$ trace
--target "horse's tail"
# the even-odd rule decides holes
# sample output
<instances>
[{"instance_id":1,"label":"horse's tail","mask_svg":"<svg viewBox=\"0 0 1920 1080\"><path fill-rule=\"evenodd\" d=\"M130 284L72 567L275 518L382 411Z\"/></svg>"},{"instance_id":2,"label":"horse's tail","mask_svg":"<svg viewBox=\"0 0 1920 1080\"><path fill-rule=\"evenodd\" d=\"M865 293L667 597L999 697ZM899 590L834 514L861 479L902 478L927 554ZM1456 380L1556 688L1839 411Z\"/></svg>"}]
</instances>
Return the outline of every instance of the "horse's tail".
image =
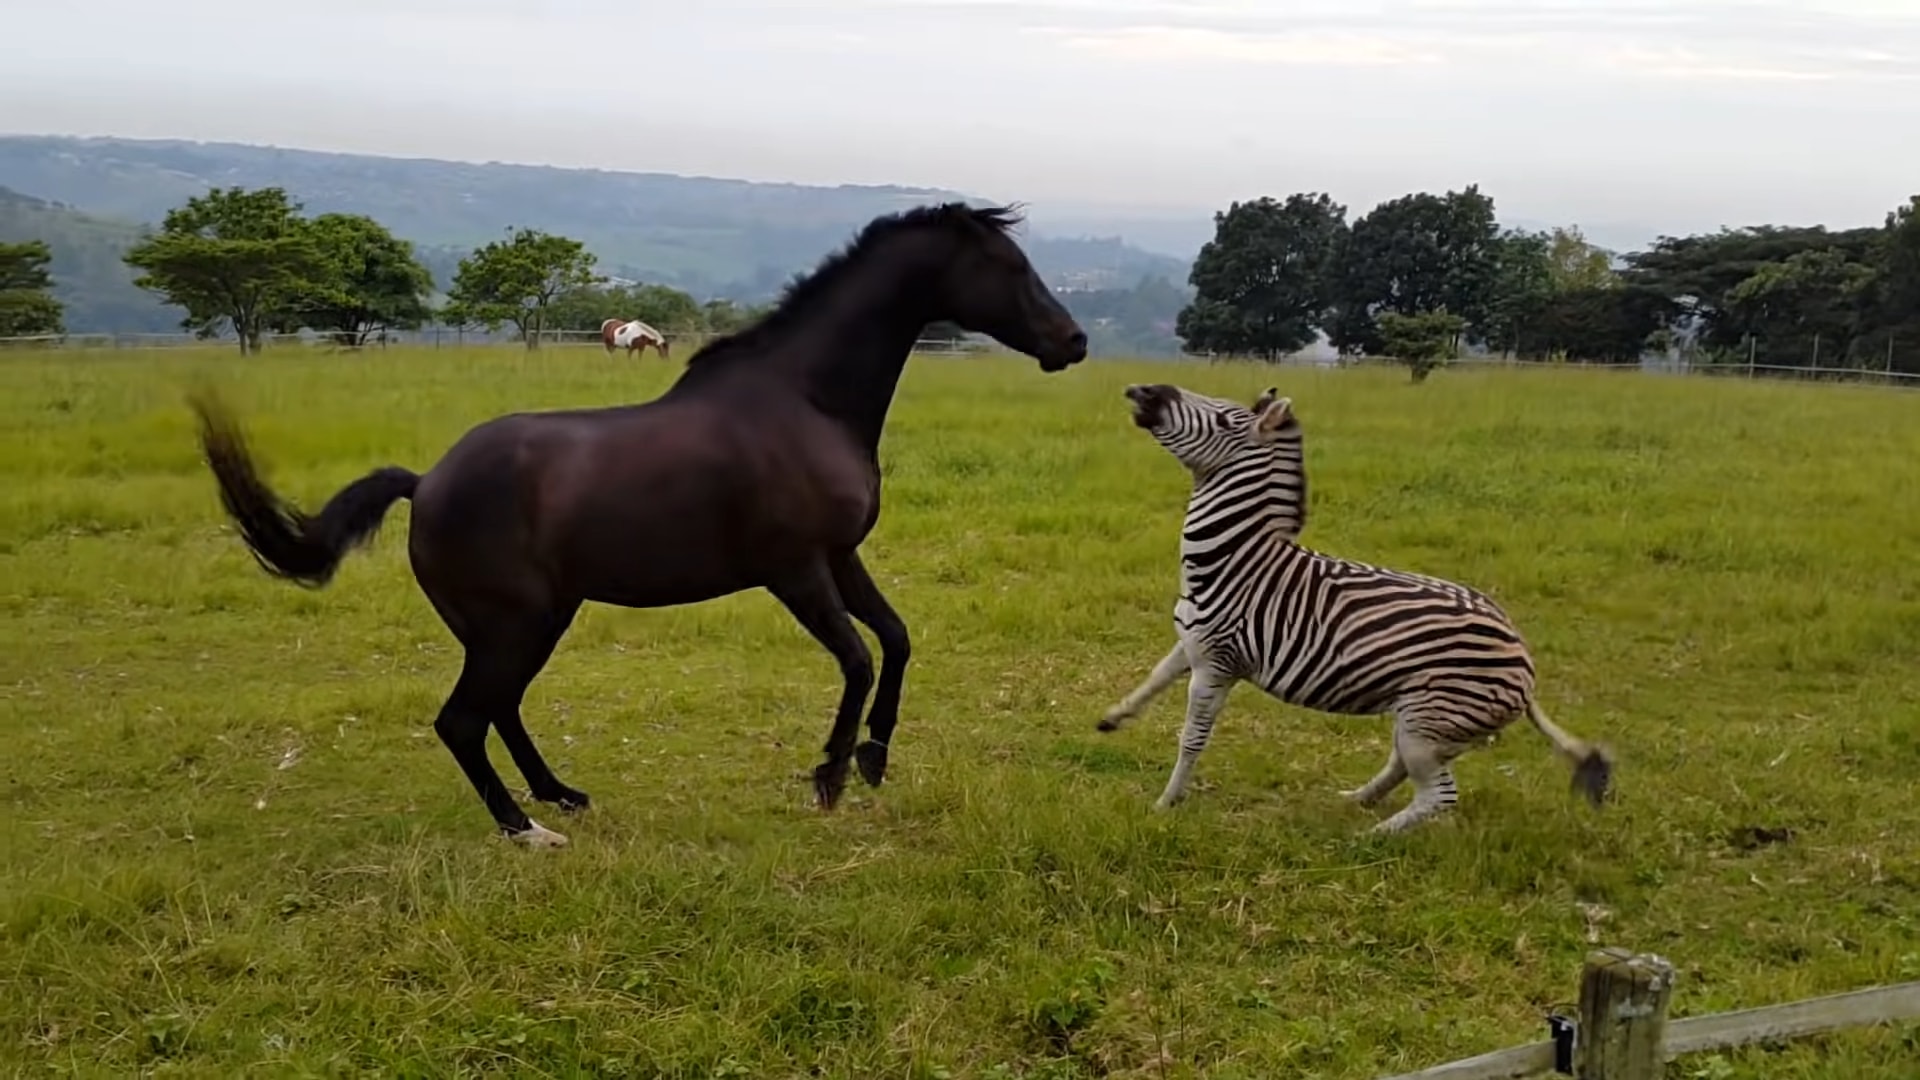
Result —
<instances>
[{"instance_id":1,"label":"horse's tail","mask_svg":"<svg viewBox=\"0 0 1920 1080\"><path fill-rule=\"evenodd\" d=\"M421 477L405 468L387 467L373 471L337 492L315 516L308 516L278 497L259 477L241 430L223 406L209 394L198 394L189 401L201 422L200 441L219 488L221 500L255 559L270 573L316 589L327 583L348 551L374 537L393 502L412 496Z\"/></svg>"},{"instance_id":2,"label":"horse's tail","mask_svg":"<svg viewBox=\"0 0 1920 1080\"><path fill-rule=\"evenodd\" d=\"M1607 796L1614 764L1611 754L1606 748L1575 737L1552 721L1535 701L1529 701L1527 708L1530 721L1553 745L1556 752L1572 768L1574 788L1586 796L1595 807L1599 806Z\"/></svg>"}]
</instances>

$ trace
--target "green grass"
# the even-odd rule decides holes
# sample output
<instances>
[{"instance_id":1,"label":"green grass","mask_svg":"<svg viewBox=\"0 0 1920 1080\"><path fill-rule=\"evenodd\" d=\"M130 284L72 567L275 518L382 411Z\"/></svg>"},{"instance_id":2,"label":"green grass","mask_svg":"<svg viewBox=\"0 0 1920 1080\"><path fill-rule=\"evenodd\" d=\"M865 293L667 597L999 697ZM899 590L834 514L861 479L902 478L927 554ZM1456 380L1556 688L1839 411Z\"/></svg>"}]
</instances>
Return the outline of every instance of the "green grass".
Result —
<instances>
[{"instance_id":1,"label":"green grass","mask_svg":"<svg viewBox=\"0 0 1920 1080\"><path fill-rule=\"evenodd\" d=\"M0 903L0 1061L9 1073L770 1077L1371 1077L1544 1037L1543 1009L1568 1002L1590 941L1662 952L1682 970L1675 1014L1699 1014L1920 977L1920 398L1894 392L1559 371L1445 371L1415 388L1403 373L1095 363L1052 377L1019 358L914 361L883 445L887 505L866 557L917 643L887 788L852 787L840 813L811 810L808 781L839 685L834 665L764 592L651 613L590 606L528 696L528 724L563 778L596 797L560 853L506 845L430 726L459 656L405 569L405 510L320 593L268 579L224 525L181 398L193 376L216 375L249 426L272 482L308 508L377 464L427 466L466 427L505 410L651 398L669 381L666 364L609 362L596 350L488 350L329 356L286 351L247 364L224 353L10 356L0 362L0 689L5 805ZM1168 645L1185 474L1127 419L1123 384L1171 379L1248 399L1271 382L1297 399L1313 474L1312 546L1483 586L1511 610L1537 649L1548 711L1619 753L1618 800L1597 815L1569 793L1565 770L1525 726L1460 765L1463 803L1453 819L1396 839L1358 836L1375 817L1336 798L1385 759L1386 721L1324 717L1236 691L1186 805L1150 812L1174 758L1178 689L1122 734L1093 726ZM1912 1078L1920 1027L1675 1062L1673 1078ZM1785 843L1743 843L1754 828L1793 830Z\"/></svg>"}]
</instances>

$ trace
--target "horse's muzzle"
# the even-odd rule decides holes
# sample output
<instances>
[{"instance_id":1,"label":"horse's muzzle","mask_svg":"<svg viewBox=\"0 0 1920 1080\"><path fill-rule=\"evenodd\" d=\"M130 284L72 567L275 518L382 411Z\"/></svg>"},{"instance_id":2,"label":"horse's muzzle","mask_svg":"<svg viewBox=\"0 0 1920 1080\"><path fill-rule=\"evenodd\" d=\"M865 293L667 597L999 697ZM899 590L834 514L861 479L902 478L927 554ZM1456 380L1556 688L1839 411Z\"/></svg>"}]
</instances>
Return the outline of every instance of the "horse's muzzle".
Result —
<instances>
[{"instance_id":1,"label":"horse's muzzle","mask_svg":"<svg viewBox=\"0 0 1920 1080\"><path fill-rule=\"evenodd\" d=\"M1087 355L1088 338L1083 330L1076 326L1057 345L1050 347L1038 358L1043 372L1058 372L1084 360Z\"/></svg>"}]
</instances>

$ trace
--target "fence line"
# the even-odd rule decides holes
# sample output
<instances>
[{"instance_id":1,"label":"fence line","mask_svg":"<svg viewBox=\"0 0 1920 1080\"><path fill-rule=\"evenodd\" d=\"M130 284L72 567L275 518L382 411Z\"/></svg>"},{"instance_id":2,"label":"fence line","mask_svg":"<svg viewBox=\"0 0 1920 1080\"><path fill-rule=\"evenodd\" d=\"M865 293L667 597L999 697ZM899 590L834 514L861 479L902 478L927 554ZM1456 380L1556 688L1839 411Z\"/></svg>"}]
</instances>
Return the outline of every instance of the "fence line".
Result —
<instances>
[{"instance_id":1,"label":"fence line","mask_svg":"<svg viewBox=\"0 0 1920 1080\"><path fill-rule=\"evenodd\" d=\"M1764 378L1902 386L1920 389L1920 373L1889 368L1848 368L1734 363L1706 364L1670 359L1653 359L1617 364L1571 360L1539 360L1483 355L1455 357L1434 369L1500 367L1621 372L1640 375L1690 376L1747 379ZM1182 354L1178 359L1215 364L1237 364L1336 369L1402 365L1393 358L1373 356L1331 358L1300 353L1273 359L1215 354Z\"/></svg>"},{"instance_id":2,"label":"fence line","mask_svg":"<svg viewBox=\"0 0 1920 1080\"><path fill-rule=\"evenodd\" d=\"M188 332L154 333L112 333L103 332L0 337L0 350L145 350L233 348L238 344L233 337L202 338ZM390 330L360 348L370 350L392 347L466 348L471 347L524 347L525 339L516 332L505 330L491 332L469 328L429 327L416 330ZM263 348L347 349L329 335L306 331L292 334L262 334ZM535 339L540 347L601 347L603 340L599 330L544 330ZM916 351L926 353L955 353L979 351L982 347L973 342L925 338L915 344ZM718 334L703 331L665 333L671 347L695 349Z\"/></svg>"},{"instance_id":3,"label":"fence line","mask_svg":"<svg viewBox=\"0 0 1920 1080\"><path fill-rule=\"evenodd\" d=\"M1578 1018L1551 1016L1552 1038L1388 1078L1392 1080L1512 1080L1544 1074L1572 1075L1582 1080L1657 1080L1668 1061L1690 1054L1920 1019L1920 981L1892 984L1780 1004L1673 1020L1666 1019L1676 975L1671 964L1659 957L1609 947L1589 954L1583 967Z\"/></svg>"},{"instance_id":4,"label":"fence line","mask_svg":"<svg viewBox=\"0 0 1920 1080\"><path fill-rule=\"evenodd\" d=\"M1880 368L1852 368L1742 363L1708 364L1665 358L1615 364L1567 360L1532 360L1486 354L1453 358L1440 367L1504 367L1614 371L1644 374L1860 383L1920 388L1920 372L1896 371L1890 363ZM187 332L157 333L98 332L9 337L0 337L0 351L47 349L66 350L174 349L234 346L232 337L202 338ZM524 346L524 339L516 332L450 327L429 327L416 330L392 330L361 348L410 347L453 348ZM1295 354L1275 358L1185 353L1169 356L1112 358L1339 369L1397 364L1388 357L1338 357ZM914 351L929 354L956 354L1001 351L996 342L971 340L922 339ZM262 335L262 345L277 347L344 349L328 335L306 332ZM601 345L599 330L545 330L536 339L541 346L582 347ZM672 346L695 348L717 335L703 330L666 334Z\"/></svg>"}]
</instances>

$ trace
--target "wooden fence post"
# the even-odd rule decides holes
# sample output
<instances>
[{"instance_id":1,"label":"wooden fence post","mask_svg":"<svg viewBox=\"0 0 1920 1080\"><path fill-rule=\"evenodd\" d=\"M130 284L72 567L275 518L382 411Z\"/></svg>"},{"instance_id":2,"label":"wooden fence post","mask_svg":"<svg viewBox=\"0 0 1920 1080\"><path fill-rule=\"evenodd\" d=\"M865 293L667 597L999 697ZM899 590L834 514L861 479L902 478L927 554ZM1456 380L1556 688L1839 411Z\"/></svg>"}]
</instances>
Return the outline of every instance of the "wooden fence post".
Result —
<instances>
[{"instance_id":1,"label":"wooden fence post","mask_svg":"<svg viewBox=\"0 0 1920 1080\"><path fill-rule=\"evenodd\" d=\"M1664 1073L1664 1037L1674 977L1673 967L1661 957L1608 947L1588 954L1582 974L1574 1074L1577 1080L1658 1080Z\"/></svg>"}]
</instances>

